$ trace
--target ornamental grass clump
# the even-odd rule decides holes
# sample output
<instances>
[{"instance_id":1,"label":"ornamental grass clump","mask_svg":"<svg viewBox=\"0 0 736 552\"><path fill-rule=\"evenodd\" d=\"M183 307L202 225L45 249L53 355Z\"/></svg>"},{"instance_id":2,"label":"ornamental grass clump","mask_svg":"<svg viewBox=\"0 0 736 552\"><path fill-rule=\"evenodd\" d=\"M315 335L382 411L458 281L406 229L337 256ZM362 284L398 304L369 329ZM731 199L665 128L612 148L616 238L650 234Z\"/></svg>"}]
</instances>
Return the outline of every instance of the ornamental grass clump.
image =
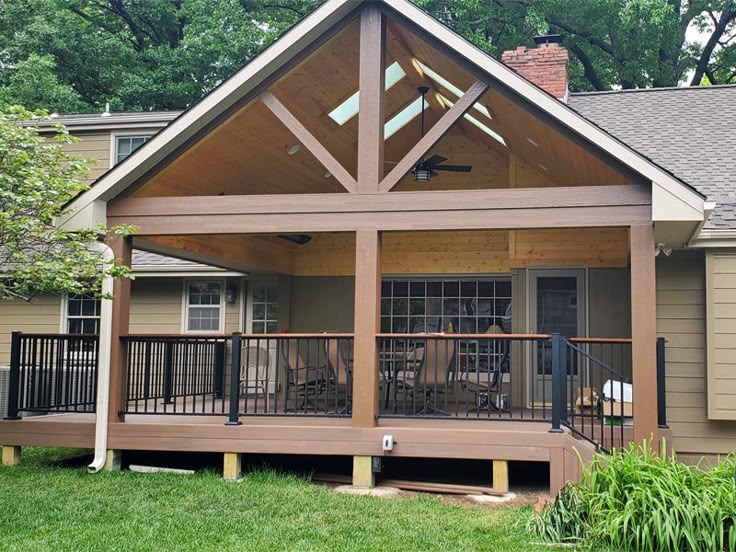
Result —
<instances>
[{"instance_id":1,"label":"ornamental grass clump","mask_svg":"<svg viewBox=\"0 0 736 552\"><path fill-rule=\"evenodd\" d=\"M649 446L633 445L622 451L616 450L608 455L597 455L585 469L579 483L565 486L553 504L549 504L529 521L531 531L544 540L560 543L574 543L596 549L651 551L736 551L736 456L732 455L713 465L690 466L679 462L674 454L670 456L653 452Z\"/></svg>"}]
</instances>

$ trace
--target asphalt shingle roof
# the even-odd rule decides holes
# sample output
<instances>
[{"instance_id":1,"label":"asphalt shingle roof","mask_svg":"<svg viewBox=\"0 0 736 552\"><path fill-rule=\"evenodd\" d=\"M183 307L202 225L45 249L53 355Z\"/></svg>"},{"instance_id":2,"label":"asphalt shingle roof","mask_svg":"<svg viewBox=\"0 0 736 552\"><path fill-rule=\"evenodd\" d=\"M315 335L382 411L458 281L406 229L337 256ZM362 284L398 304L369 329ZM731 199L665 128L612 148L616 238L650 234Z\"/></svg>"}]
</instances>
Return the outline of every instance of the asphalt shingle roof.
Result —
<instances>
[{"instance_id":1,"label":"asphalt shingle roof","mask_svg":"<svg viewBox=\"0 0 736 552\"><path fill-rule=\"evenodd\" d=\"M717 229L736 228L736 86L647 89L593 93L571 94L569 100L570 107L704 194L709 200L717 202L717 207L705 227Z\"/></svg>"}]
</instances>

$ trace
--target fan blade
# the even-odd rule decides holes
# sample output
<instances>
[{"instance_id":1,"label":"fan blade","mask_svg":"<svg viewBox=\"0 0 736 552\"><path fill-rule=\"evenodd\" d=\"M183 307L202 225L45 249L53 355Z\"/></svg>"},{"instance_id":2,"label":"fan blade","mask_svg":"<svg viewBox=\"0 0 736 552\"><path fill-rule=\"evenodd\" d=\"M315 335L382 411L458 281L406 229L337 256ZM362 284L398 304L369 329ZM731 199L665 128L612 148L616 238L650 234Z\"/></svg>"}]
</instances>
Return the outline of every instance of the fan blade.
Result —
<instances>
[{"instance_id":1,"label":"fan blade","mask_svg":"<svg viewBox=\"0 0 736 552\"><path fill-rule=\"evenodd\" d=\"M442 171L459 172L463 172L467 173L472 171L472 166L466 165L438 165L433 167L434 170Z\"/></svg>"},{"instance_id":2,"label":"fan blade","mask_svg":"<svg viewBox=\"0 0 736 552\"><path fill-rule=\"evenodd\" d=\"M445 162L443 161L447 161L447 158L437 155L435 155L424 161L424 164L430 167L432 167L439 164Z\"/></svg>"}]
</instances>

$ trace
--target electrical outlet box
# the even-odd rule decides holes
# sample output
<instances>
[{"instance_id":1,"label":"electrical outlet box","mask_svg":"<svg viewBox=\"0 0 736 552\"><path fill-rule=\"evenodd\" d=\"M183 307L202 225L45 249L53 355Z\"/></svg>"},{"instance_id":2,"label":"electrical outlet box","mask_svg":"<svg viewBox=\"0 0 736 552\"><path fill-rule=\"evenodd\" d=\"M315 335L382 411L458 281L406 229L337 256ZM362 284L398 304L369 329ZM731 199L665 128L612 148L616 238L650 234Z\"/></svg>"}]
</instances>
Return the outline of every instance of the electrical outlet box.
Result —
<instances>
[{"instance_id":1,"label":"electrical outlet box","mask_svg":"<svg viewBox=\"0 0 736 552\"><path fill-rule=\"evenodd\" d=\"M393 435L384 435L382 441L382 448L383 452L389 452L393 450L394 446L394 442Z\"/></svg>"}]
</instances>

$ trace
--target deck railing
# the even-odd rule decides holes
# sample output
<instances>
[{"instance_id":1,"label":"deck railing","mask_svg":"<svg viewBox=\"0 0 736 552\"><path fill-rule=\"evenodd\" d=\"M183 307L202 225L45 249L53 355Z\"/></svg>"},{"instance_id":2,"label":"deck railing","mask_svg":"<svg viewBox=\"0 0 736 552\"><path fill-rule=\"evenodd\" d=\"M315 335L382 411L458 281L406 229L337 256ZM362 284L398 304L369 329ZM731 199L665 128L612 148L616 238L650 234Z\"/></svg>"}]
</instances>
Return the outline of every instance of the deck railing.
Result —
<instances>
[{"instance_id":1,"label":"deck railing","mask_svg":"<svg viewBox=\"0 0 736 552\"><path fill-rule=\"evenodd\" d=\"M94 412L96 405L97 361L100 340L94 335L60 334L26 334L15 331L11 337L11 362L8 383L8 406L7 419L18 419L20 413L76 412Z\"/></svg>"},{"instance_id":2,"label":"deck railing","mask_svg":"<svg viewBox=\"0 0 736 552\"><path fill-rule=\"evenodd\" d=\"M228 337L220 335L129 335L122 338L126 351L126 389L125 412L137 414L177 414L222 415L227 412L223 401L226 382L226 354Z\"/></svg>"},{"instance_id":3,"label":"deck railing","mask_svg":"<svg viewBox=\"0 0 736 552\"><path fill-rule=\"evenodd\" d=\"M352 372L353 334L321 333L314 334L236 334L232 336L232 352L231 373L238 376L230 379L229 412L231 425L238 422L240 416L261 415L289 415L350 416L352 411Z\"/></svg>"}]
</instances>

